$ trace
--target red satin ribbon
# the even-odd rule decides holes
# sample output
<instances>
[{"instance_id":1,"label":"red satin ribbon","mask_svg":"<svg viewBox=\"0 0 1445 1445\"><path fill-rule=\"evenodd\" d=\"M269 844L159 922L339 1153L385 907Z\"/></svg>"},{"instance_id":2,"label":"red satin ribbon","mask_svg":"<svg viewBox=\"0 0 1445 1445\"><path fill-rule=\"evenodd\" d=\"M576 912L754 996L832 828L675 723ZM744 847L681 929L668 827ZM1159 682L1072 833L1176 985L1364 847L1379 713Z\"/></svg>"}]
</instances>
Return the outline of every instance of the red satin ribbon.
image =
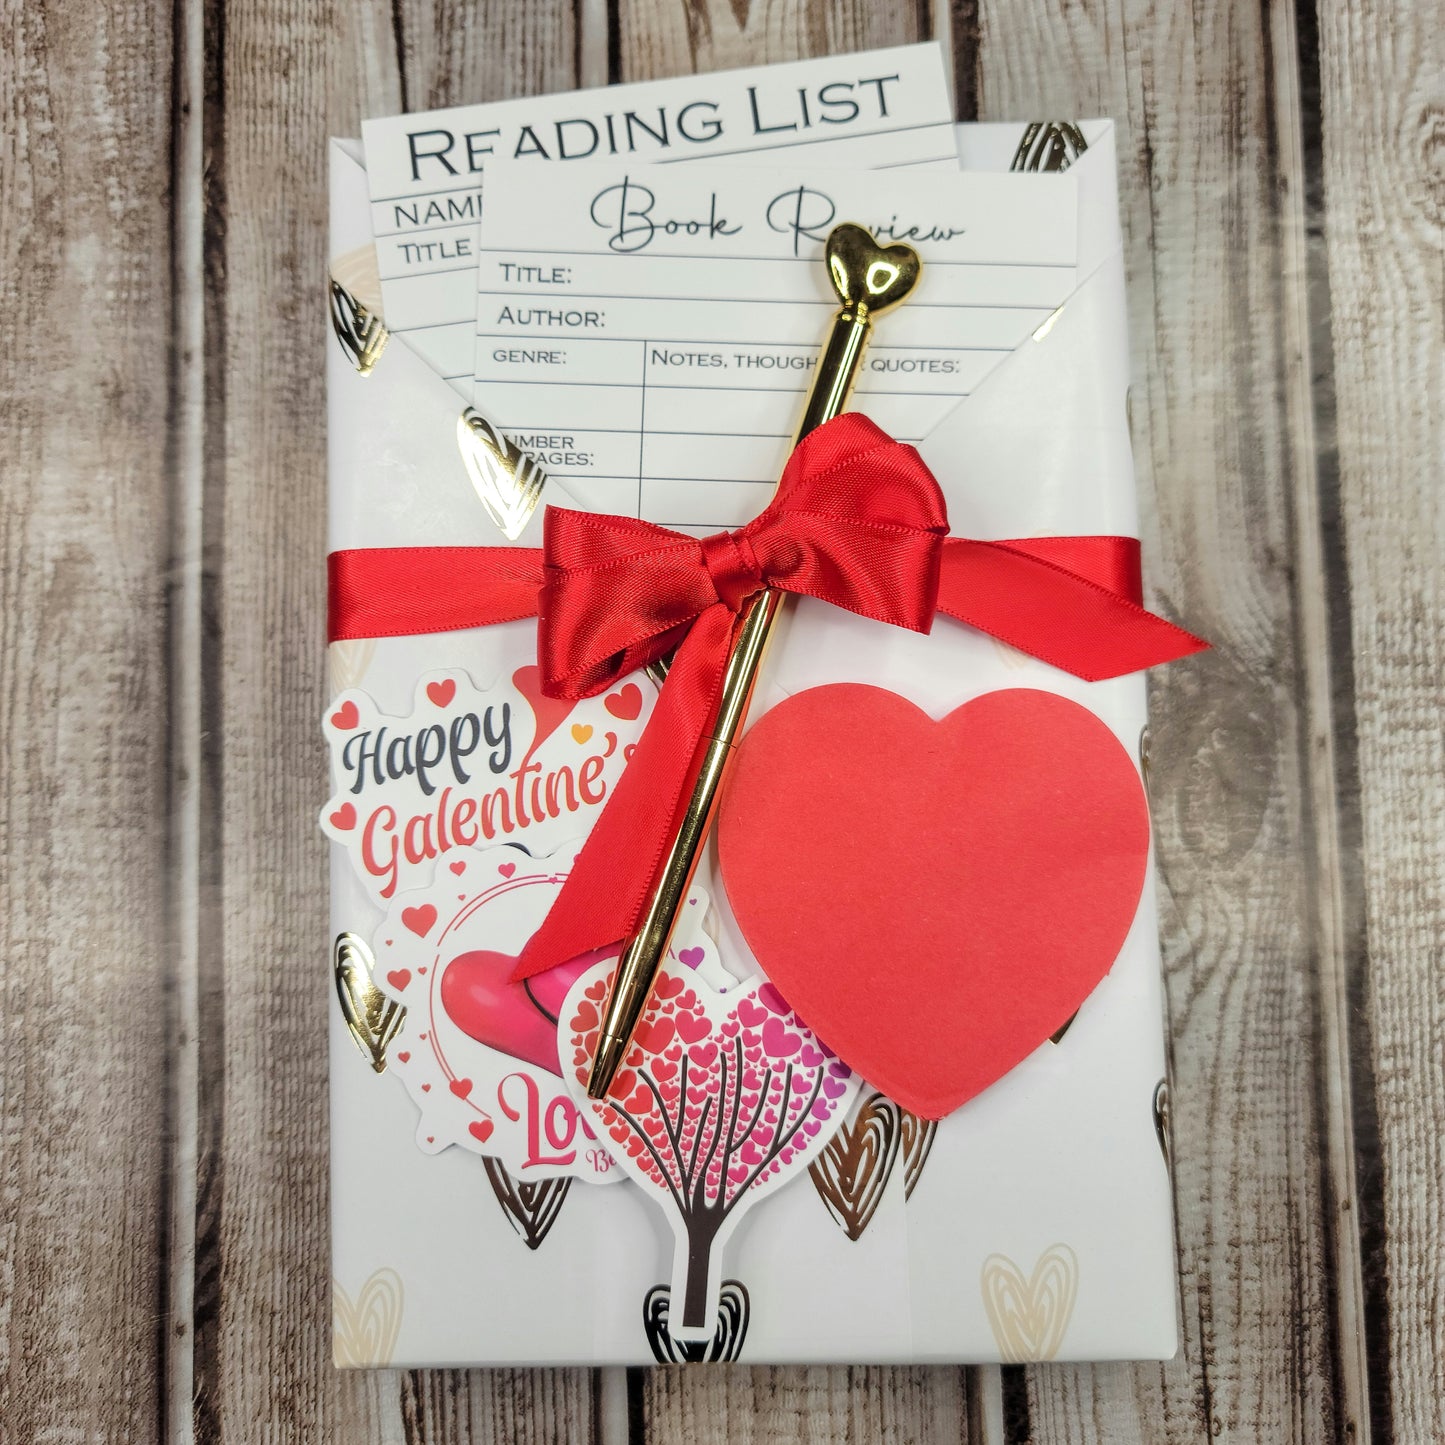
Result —
<instances>
[{"instance_id":1,"label":"red satin ribbon","mask_svg":"<svg viewBox=\"0 0 1445 1445\"><path fill-rule=\"evenodd\" d=\"M514 978L523 978L630 936L638 921L685 794L698 744L714 713L738 615L762 586L815 597L875 620L926 633L941 611L1088 681L1116 676L1194 653L1208 644L1142 608L1138 542L1124 537L1045 538L990 543L950 537L939 485L912 447L895 442L859 414L845 414L812 433L793 451L771 506L746 527L700 540L631 518L547 509L543 548L452 547L352 550L330 555L330 640L459 630L538 615L538 658L544 693L574 699L602 692L624 675L677 649L652 717L547 919L523 952Z\"/></svg>"}]
</instances>

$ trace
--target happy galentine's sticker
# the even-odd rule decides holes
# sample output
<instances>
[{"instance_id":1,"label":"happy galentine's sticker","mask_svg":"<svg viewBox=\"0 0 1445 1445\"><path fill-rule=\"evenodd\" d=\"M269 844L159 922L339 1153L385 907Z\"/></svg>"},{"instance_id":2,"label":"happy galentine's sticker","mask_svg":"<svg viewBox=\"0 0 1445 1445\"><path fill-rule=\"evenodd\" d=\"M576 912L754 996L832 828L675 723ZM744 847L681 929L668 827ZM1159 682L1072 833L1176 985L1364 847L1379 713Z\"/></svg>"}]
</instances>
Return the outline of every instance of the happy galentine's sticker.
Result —
<instances>
[{"instance_id":1,"label":"happy galentine's sticker","mask_svg":"<svg viewBox=\"0 0 1445 1445\"><path fill-rule=\"evenodd\" d=\"M463 671L432 674L418 680L412 712L406 716L385 715L366 694L352 690L332 700L322 726L330 749L333 794L320 813L321 830L346 851L371 896L384 908L393 897L430 879L434 864L459 849L513 842L534 856L544 856L565 839L585 835L608 798L644 725L655 692L631 681L602 696L576 702L545 697L535 664L482 692Z\"/></svg>"},{"instance_id":2,"label":"happy galentine's sticker","mask_svg":"<svg viewBox=\"0 0 1445 1445\"><path fill-rule=\"evenodd\" d=\"M429 1154L454 1144L502 1162L520 1182L563 1175L614 1183L620 1176L610 1154L571 1099L561 1077L557 1020L567 988L596 958L584 958L519 984L510 982L518 954L557 897L575 853L575 842L541 863L510 847L456 850L440 865L430 886L398 895L374 939L376 986L407 1007L406 1049L391 1053L390 1064L422 1111L416 1139ZM694 889L673 947L673 963L717 986L733 983L701 925L708 903L706 893Z\"/></svg>"},{"instance_id":3,"label":"happy galentine's sticker","mask_svg":"<svg viewBox=\"0 0 1445 1445\"><path fill-rule=\"evenodd\" d=\"M633 1041L604 1101L587 1098L586 1081L615 960L600 962L580 975L565 998L560 1017L570 1048L568 1082L578 1106L589 1111L618 1163L666 1213L675 1238L669 1329L679 1339L710 1339L716 1327L723 1245L745 1210L791 1179L803 1176L846 1116L859 1080L802 1022L771 984L757 977L723 994L671 957L660 972Z\"/></svg>"}]
</instances>

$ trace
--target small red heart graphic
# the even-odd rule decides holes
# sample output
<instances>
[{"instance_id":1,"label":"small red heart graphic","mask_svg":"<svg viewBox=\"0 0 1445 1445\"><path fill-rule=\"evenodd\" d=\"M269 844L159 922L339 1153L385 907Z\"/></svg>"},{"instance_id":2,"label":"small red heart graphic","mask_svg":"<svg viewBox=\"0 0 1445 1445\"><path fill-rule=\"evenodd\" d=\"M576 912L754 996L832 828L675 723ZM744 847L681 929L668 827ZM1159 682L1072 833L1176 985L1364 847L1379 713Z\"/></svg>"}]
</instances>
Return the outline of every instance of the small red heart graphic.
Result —
<instances>
[{"instance_id":1,"label":"small red heart graphic","mask_svg":"<svg viewBox=\"0 0 1445 1445\"><path fill-rule=\"evenodd\" d=\"M763 716L742 742L723 798L718 837L723 878L741 930L780 994L853 1069L908 1110L940 1119L1017 1065L1074 1013L1112 967L1134 918L1144 881L1150 827L1139 776L1128 753L1101 719L1074 702L1039 690L1014 689L985 694L936 721L902 697L874 687L843 683L796 693ZM856 840L865 827L908 842L908 855L886 863ZM881 960L908 960L879 987Z\"/></svg>"},{"instance_id":2,"label":"small red heart graphic","mask_svg":"<svg viewBox=\"0 0 1445 1445\"><path fill-rule=\"evenodd\" d=\"M635 720L640 714L643 700L641 689L634 683L628 682L618 692L607 695L604 700L604 706L611 715L623 721Z\"/></svg>"},{"instance_id":3,"label":"small red heart graphic","mask_svg":"<svg viewBox=\"0 0 1445 1445\"><path fill-rule=\"evenodd\" d=\"M506 863L498 866L498 873L505 879L510 879L516 871L516 864L512 863Z\"/></svg>"},{"instance_id":4,"label":"small red heart graphic","mask_svg":"<svg viewBox=\"0 0 1445 1445\"><path fill-rule=\"evenodd\" d=\"M409 1062L411 1056L409 1051L398 1052L397 1059L404 1064Z\"/></svg>"},{"instance_id":5,"label":"small red heart graphic","mask_svg":"<svg viewBox=\"0 0 1445 1445\"><path fill-rule=\"evenodd\" d=\"M470 1122L468 1126L470 1134L481 1143L486 1143L495 1129L491 1118L485 1118L481 1120Z\"/></svg>"},{"instance_id":6,"label":"small red heart graphic","mask_svg":"<svg viewBox=\"0 0 1445 1445\"><path fill-rule=\"evenodd\" d=\"M339 830L350 830L355 826L357 814L353 804L349 802L345 802L336 810L329 815L329 820L332 826Z\"/></svg>"},{"instance_id":7,"label":"small red heart graphic","mask_svg":"<svg viewBox=\"0 0 1445 1445\"><path fill-rule=\"evenodd\" d=\"M467 864L463 861L454 862L449 865L450 869L455 875L460 876L465 870Z\"/></svg>"},{"instance_id":8,"label":"small red heart graphic","mask_svg":"<svg viewBox=\"0 0 1445 1445\"><path fill-rule=\"evenodd\" d=\"M429 1092L431 1088L431 1083L424 1083L420 1086L423 1092Z\"/></svg>"},{"instance_id":9,"label":"small red heart graphic","mask_svg":"<svg viewBox=\"0 0 1445 1445\"><path fill-rule=\"evenodd\" d=\"M397 991L403 991L409 984L411 977L410 970L404 969L392 970L387 973L387 982Z\"/></svg>"},{"instance_id":10,"label":"small red heart graphic","mask_svg":"<svg viewBox=\"0 0 1445 1445\"><path fill-rule=\"evenodd\" d=\"M464 1099L468 1097L473 1087L473 1081L469 1078L455 1078L450 1081L449 1087L452 1093L458 1097Z\"/></svg>"},{"instance_id":11,"label":"small red heart graphic","mask_svg":"<svg viewBox=\"0 0 1445 1445\"><path fill-rule=\"evenodd\" d=\"M634 1036L638 1044L649 1053L661 1054L673 1040L675 1030L678 1026L671 1017L659 1016L642 1022L636 1029Z\"/></svg>"},{"instance_id":12,"label":"small red heart graphic","mask_svg":"<svg viewBox=\"0 0 1445 1445\"><path fill-rule=\"evenodd\" d=\"M456 691L456 683L451 679L427 683L426 690L427 696L433 704L439 707L446 707L452 700Z\"/></svg>"},{"instance_id":13,"label":"small red heart graphic","mask_svg":"<svg viewBox=\"0 0 1445 1445\"><path fill-rule=\"evenodd\" d=\"M693 1014L682 1013L678 1015L676 1025L678 1034L689 1045L696 1043L709 1034L711 1030L711 1022L705 1014Z\"/></svg>"},{"instance_id":14,"label":"small red heart graphic","mask_svg":"<svg viewBox=\"0 0 1445 1445\"><path fill-rule=\"evenodd\" d=\"M349 730L355 728L359 722L359 709L354 701L348 699L338 710L331 714L330 720L333 726L339 730Z\"/></svg>"},{"instance_id":15,"label":"small red heart graphic","mask_svg":"<svg viewBox=\"0 0 1445 1445\"><path fill-rule=\"evenodd\" d=\"M511 680L530 705L535 719L535 732L528 753L528 757L561 724L576 705L574 700L556 699L548 697L543 693L539 666L531 664L515 671Z\"/></svg>"},{"instance_id":16,"label":"small red heart graphic","mask_svg":"<svg viewBox=\"0 0 1445 1445\"><path fill-rule=\"evenodd\" d=\"M405 927L422 938L430 931L437 919L437 911L434 905L427 904L405 908L402 913L402 920Z\"/></svg>"}]
</instances>

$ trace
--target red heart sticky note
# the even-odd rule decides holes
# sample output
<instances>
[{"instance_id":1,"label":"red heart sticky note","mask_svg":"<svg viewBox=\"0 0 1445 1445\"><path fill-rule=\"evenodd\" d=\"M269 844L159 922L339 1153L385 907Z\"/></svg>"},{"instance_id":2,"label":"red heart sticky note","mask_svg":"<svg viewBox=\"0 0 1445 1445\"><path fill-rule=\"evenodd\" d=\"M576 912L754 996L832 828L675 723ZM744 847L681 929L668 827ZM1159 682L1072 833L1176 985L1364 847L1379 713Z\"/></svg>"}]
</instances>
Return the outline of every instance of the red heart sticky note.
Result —
<instances>
[{"instance_id":1,"label":"red heart sticky note","mask_svg":"<svg viewBox=\"0 0 1445 1445\"><path fill-rule=\"evenodd\" d=\"M844 683L805 691L772 708L746 735L728 781L719 824L720 859L729 899L747 940L772 981L809 1026L870 1083L924 1118L940 1118L1000 1078L1057 1030L1109 971L1132 923L1143 886L1149 837L1146 803L1132 759L1102 721L1076 703L1045 692L1018 688L983 695L938 722L895 693ZM869 839L888 844L893 856L882 856Z\"/></svg>"},{"instance_id":2,"label":"red heart sticky note","mask_svg":"<svg viewBox=\"0 0 1445 1445\"><path fill-rule=\"evenodd\" d=\"M620 720L627 721L634 720L640 715L643 699L641 690L637 684L628 682L616 693L608 694L604 700L604 706L609 713Z\"/></svg>"},{"instance_id":3,"label":"red heart sticky note","mask_svg":"<svg viewBox=\"0 0 1445 1445\"><path fill-rule=\"evenodd\" d=\"M446 707L452 700L456 691L456 684L454 679L446 679L441 681L431 682L426 685L426 692L429 699L433 704L439 707Z\"/></svg>"}]
</instances>

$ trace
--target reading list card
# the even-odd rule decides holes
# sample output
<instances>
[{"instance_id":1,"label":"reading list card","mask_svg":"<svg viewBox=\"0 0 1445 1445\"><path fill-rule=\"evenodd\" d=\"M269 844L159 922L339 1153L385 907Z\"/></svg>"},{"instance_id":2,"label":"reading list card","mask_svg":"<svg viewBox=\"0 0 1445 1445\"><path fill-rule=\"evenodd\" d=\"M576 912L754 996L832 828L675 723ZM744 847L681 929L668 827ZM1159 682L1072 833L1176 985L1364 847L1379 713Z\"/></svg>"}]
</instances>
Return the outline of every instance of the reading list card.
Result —
<instances>
[{"instance_id":1,"label":"reading list card","mask_svg":"<svg viewBox=\"0 0 1445 1445\"><path fill-rule=\"evenodd\" d=\"M471 393L478 233L484 171L498 159L564 162L620 158L632 163L723 159L738 165L755 155L775 164L778 152L803 147L808 166L869 168L904 166L957 167L951 105L940 48L931 43L719 73L515 100L364 121L363 135L387 328L400 334L464 395Z\"/></svg>"}]
</instances>

